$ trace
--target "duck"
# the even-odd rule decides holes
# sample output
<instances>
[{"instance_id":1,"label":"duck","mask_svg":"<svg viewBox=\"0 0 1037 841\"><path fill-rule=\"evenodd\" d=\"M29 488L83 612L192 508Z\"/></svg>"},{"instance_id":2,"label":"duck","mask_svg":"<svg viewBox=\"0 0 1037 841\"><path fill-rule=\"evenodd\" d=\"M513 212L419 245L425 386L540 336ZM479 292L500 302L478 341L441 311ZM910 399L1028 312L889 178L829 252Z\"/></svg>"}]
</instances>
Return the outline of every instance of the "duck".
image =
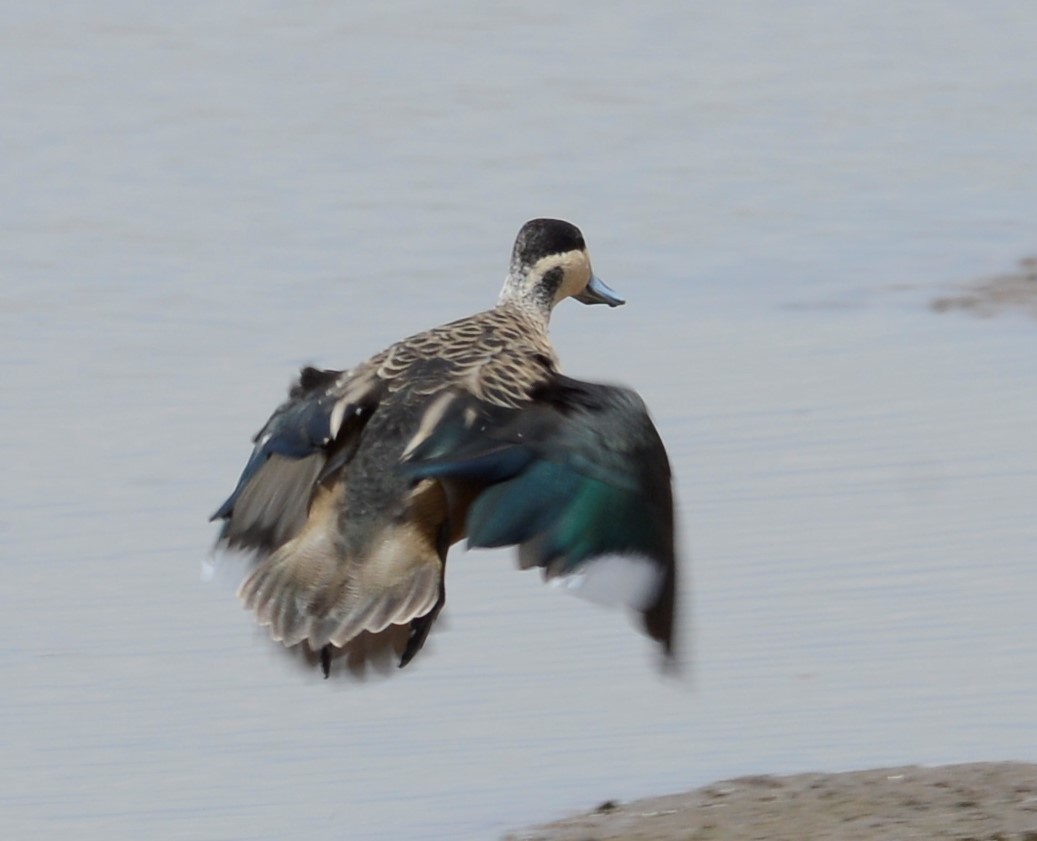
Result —
<instances>
[{"instance_id":1,"label":"duck","mask_svg":"<svg viewBox=\"0 0 1037 841\"><path fill-rule=\"evenodd\" d=\"M547 331L554 307L566 299L618 307L626 302L594 274L582 231L567 221L542 218L526 222L517 234L503 287L495 307L400 340L352 369L334 370L304 367L281 403L253 439L254 448L231 494L210 518L221 523L216 549L248 553L252 561L237 594L274 641L299 651L328 677L337 662L359 677L394 664L403 668L421 651L446 601L445 572L449 548L465 538L469 547L517 546L519 568L534 568L588 600L630 607L667 664L674 662L677 584L672 477L666 450L641 398L630 388L579 381L563 374Z\"/></svg>"}]
</instances>

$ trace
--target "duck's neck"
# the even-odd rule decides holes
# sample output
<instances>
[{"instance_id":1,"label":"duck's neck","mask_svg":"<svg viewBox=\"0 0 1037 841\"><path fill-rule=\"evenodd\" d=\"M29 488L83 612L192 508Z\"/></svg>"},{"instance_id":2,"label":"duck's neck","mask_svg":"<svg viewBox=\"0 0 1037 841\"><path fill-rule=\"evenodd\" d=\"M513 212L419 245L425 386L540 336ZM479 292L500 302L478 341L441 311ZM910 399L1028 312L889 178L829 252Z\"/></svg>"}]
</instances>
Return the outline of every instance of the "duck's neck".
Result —
<instances>
[{"instance_id":1,"label":"duck's neck","mask_svg":"<svg viewBox=\"0 0 1037 841\"><path fill-rule=\"evenodd\" d=\"M507 308L520 311L543 325L545 331L549 322L554 303L552 291L521 270L514 267L506 279L500 294L497 305L500 308Z\"/></svg>"}]
</instances>

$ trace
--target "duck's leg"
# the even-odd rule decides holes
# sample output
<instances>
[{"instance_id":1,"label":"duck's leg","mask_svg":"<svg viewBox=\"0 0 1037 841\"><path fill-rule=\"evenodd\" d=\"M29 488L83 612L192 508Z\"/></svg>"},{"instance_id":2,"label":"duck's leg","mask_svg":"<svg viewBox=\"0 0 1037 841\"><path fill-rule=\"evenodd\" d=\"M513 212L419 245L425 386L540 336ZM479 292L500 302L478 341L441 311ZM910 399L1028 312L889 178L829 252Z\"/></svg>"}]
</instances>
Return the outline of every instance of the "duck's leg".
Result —
<instances>
[{"instance_id":1,"label":"duck's leg","mask_svg":"<svg viewBox=\"0 0 1037 841\"><path fill-rule=\"evenodd\" d=\"M441 564L438 599L432 609L424 615L413 620L410 624L410 631L407 643L399 664L399 668L405 667L422 648L427 638L433 624L445 604L445 569L447 553L451 544L451 530L449 521L445 520L440 526L437 536L437 551Z\"/></svg>"}]
</instances>

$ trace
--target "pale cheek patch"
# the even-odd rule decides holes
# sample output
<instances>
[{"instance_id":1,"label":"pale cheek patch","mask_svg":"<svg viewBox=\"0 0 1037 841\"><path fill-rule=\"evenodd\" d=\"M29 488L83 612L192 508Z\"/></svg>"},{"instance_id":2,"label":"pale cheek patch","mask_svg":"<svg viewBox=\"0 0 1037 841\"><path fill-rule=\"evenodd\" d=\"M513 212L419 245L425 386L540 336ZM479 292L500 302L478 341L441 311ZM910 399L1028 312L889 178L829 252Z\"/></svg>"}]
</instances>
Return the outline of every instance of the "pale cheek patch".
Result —
<instances>
[{"instance_id":1,"label":"pale cheek patch","mask_svg":"<svg viewBox=\"0 0 1037 841\"><path fill-rule=\"evenodd\" d=\"M555 299L556 303L568 297L580 294L586 287L590 279L591 273L589 261L585 252L573 251L562 256L561 265L564 272L564 279L557 292Z\"/></svg>"},{"instance_id":2,"label":"pale cheek patch","mask_svg":"<svg viewBox=\"0 0 1037 841\"><path fill-rule=\"evenodd\" d=\"M595 603L610 606L625 605L639 611L647 610L657 597L664 580L664 572L657 563L642 555L607 555L589 562L573 574L553 579L551 583L579 597Z\"/></svg>"},{"instance_id":3,"label":"pale cheek patch","mask_svg":"<svg viewBox=\"0 0 1037 841\"><path fill-rule=\"evenodd\" d=\"M572 251L562 254L551 255L542 258L535 263L530 272L530 278L542 278L553 270L562 269L562 280L554 291L553 296L553 303L557 304L566 298L582 293L590 279L591 274L589 258L584 251Z\"/></svg>"}]
</instances>

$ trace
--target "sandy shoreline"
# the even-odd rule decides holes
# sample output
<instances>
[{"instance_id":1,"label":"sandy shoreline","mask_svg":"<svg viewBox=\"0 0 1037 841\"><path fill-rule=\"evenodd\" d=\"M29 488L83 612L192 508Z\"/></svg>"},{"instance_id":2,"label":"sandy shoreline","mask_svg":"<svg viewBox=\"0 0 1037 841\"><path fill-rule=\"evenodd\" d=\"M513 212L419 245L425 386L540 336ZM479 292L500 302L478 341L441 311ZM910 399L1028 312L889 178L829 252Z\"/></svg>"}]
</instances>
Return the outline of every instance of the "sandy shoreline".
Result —
<instances>
[{"instance_id":1,"label":"sandy shoreline","mask_svg":"<svg viewBox=\"0 0 1037 841\"><path fill-rule=\"evenodd\" d=\"M680 841L719 839L726 841L831 839L863 841L949 838L965 841L1037 841L1037 764L998 762L929 767L911 766L831 774L812 773L787 776L755 776L714 783L691 792L625 803L606 802L597 811L506 835L506 841Z\"/></svg>"}]
</instances>

